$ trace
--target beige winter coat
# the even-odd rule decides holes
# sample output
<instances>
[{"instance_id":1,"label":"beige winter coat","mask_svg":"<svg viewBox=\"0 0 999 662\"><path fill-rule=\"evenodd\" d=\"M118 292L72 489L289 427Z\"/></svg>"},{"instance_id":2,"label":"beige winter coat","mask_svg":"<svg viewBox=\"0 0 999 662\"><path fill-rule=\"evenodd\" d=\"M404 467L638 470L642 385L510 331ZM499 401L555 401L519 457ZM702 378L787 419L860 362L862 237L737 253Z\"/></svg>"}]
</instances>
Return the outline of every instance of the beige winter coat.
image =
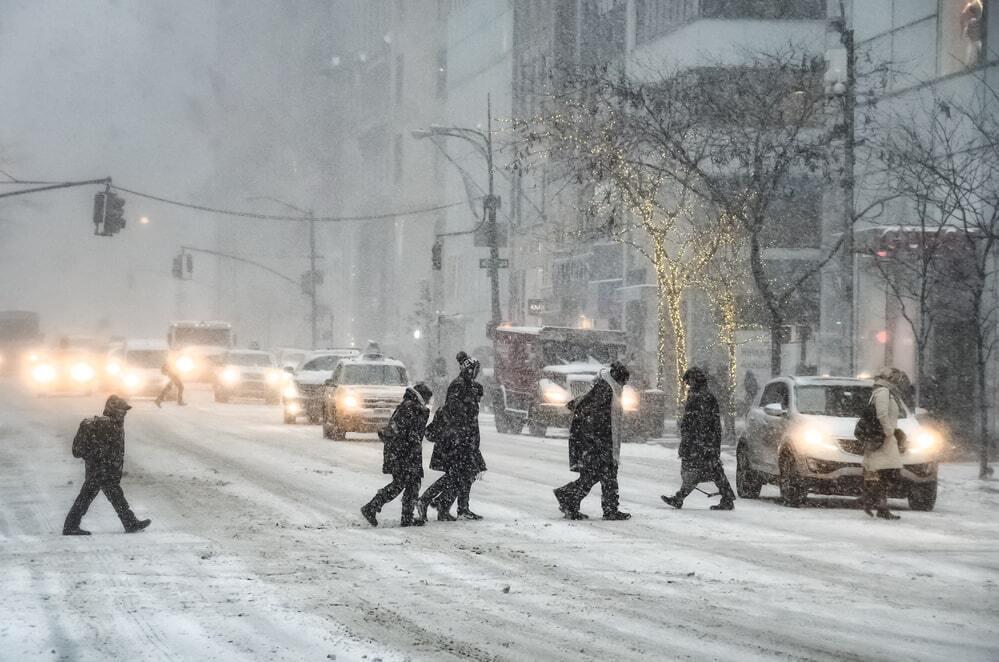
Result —
<instances>
[{"instance_id":1,"label":"beige winter coat","mask_svg":"<svg viewBox=\"0 0 999 662\"><path fill-rule=\"evenodd\" d=\"M902 468L902 461L894 434L900 413L897 401L891 394L889 387L885 382L879 380L874 383L873 398L877 416L885 433L885 441L879 449L865 453L863 466L866 471L877 471Z\"/></svg>"}]
</instances>

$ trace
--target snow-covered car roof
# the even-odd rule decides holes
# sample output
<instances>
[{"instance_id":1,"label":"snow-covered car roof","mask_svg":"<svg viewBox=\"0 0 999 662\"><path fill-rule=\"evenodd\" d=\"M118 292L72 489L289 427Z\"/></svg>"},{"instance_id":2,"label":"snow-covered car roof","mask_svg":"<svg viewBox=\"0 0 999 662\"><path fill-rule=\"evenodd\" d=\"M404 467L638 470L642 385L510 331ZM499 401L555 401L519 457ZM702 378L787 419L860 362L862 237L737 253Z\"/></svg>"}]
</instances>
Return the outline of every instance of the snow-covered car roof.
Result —
<instances>
[{"instance_id":1,"label":"snow-covered car roof","mask_svg":"<svg viewBox=\"0 0 999 662\"><path fill-rule=\"evenodd\" d=\"M356 357L360 354L359 350L351 348L342 348L338 349L313 350L307 352L301 362L305 363L315 358L329 356L344 358Z\"/></svg>"},{"instance_id":2,"label":"snow-covered car roof","mask_svg":"<svg viewBox=\"0 0 999 662\"><path fill-rule=\"evenodd\" d=\"M260 350L247 350L238 349L234 350L228 350L225 355L241 355L245 356L250 355L262 355L271 356L271 353L266 351Z\"/></svg>"},{"instance_id":3,"label":"snow-covered car roof","mask_svg":"<svg viewBox=\"0 0 999 662\"><path fill-rule=\"evenodd\" d=\"M169 351L168 345L164 340L156 339L129 339L124 342L124 347L125 351Z\"/></svg>"},{"instance_id":4,"label":"snow-covered car roof","mask_svg":"<svg viewBox=\"0 0 999 662\"><path fill-rule=\"evenodd\" d=\"M359 356L345 359L341 361L341 365L389 365L405 369L405 365L400 361L380 354L364 354Z\"/></svg>"}]
</instances>

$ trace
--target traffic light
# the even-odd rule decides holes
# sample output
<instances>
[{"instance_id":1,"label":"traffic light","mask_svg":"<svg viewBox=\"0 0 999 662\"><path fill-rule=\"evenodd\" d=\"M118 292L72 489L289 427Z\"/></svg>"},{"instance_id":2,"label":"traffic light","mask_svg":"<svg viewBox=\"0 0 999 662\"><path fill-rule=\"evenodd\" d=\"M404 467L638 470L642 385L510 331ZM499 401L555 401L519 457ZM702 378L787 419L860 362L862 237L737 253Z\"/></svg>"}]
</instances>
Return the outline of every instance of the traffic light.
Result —
<instances>
[{"instance_id":1,"label":"traffic light","mask_svg":"<svg viewBox=\"0 0 999 662\"><path fill-rule=\"evenodd\" d=\"M114 235L125 227L126 223L124 216L124 209L125 203L124 199L113 193L109 192L106 197L106 204L104 222L104 235L109 236Z\"/></svg>"},{"instance_id":2,"label":"traffic light","mask_svg":"<svg viewBox=\"0 0 999 662\"><path fill-rule=\"evenodd\" d=\"M185 253L186 270L188 277L192 277L193 273L193 255L190 253Z\"/></svg>"},{"instance_id":3,"label":"traffic light","mask_svg":"<svg viewBox=\"0 0 999 662\"><path fill-rule=\"evenodd\" d=\"M101 192L96 193L94 198L93 221L95 228L95 234L102 235L103 231L105 208L105 193Z\"/></svg>"},{"instance_id":4,"label":"traffic light","mask_svg":"<svg viewBox=\"0 0 999 662\"><path fill-rule=\"evenodd\" d=\"M442 256L443 242L439 240L436 240L432 247L432 269L437 271L442 269Z\"/></svg>"}]
</instances>

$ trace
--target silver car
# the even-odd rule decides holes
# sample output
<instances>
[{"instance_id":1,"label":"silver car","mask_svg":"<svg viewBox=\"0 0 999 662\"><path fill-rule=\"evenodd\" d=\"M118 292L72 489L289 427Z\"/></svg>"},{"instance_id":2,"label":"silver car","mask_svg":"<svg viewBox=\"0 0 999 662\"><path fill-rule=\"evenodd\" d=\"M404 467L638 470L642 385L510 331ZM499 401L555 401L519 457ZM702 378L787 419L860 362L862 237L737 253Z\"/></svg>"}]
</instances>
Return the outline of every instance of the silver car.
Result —
<instances>
[{"instance_id":1,"label":"silver car","mask_svg":"<svg viewBox=\"0 0 999 662\"><path fill-rule=\"evenodd\" d=\"M863 445L854 438L854 429L861 413L870 400L873 388L872 380L832 377L784 377L774 379L764 386L747 415L744 435L739 440L737 450L737 492L741 498L757 498L764 483L778 484L783 503L790 506L801 506L809 493L854 496L861 494L863 482ZM899 401L899 427L907 436L906 448L902 455L901 481L888 494L895 498L907 498L911 509L928 511L934 508L937 491L938 462L943 443L941 435L931 427L920 424L903 402Z\"/></svg>"}]
</instances>

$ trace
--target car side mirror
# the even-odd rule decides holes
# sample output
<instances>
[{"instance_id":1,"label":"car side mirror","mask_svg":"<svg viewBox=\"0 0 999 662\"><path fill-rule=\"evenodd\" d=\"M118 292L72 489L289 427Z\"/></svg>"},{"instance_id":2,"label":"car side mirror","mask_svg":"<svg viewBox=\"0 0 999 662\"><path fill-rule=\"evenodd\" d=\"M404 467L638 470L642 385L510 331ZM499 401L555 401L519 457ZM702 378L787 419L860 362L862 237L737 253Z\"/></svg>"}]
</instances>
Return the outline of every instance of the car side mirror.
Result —
<instances>
[{"instance_id":1,"label":"car side mirror","mask_svg":"<svg viewBox=\"0 0 999 662\"><path fill-rule=\"evenodd\" d=\"M766 415L774 417L782 417L785 415L785 411L782 405L778 403L771 403L764 406L763 410Z\"/></svg>"},{"instance_id":2,"label":"car side mirror","mask_svg":"<svg viewBox=\"0 0 999 662\"><path fill-rule=\"evenodd\" d=\"M331 387L336 386L336 383L334 379L330 378L330 379L325 380L324 384Z\"/></svg>"},{"instance_id":3,"label":"car side mirror","mask_svg":"<svg viewBox=\"0 0 999 662\"><path fill-rule=\"evenodd\" d=\"M294 374L294 368L290 366L286 366L282 369L286 372L290 374Z\"/></svg>"}]
</instances>

